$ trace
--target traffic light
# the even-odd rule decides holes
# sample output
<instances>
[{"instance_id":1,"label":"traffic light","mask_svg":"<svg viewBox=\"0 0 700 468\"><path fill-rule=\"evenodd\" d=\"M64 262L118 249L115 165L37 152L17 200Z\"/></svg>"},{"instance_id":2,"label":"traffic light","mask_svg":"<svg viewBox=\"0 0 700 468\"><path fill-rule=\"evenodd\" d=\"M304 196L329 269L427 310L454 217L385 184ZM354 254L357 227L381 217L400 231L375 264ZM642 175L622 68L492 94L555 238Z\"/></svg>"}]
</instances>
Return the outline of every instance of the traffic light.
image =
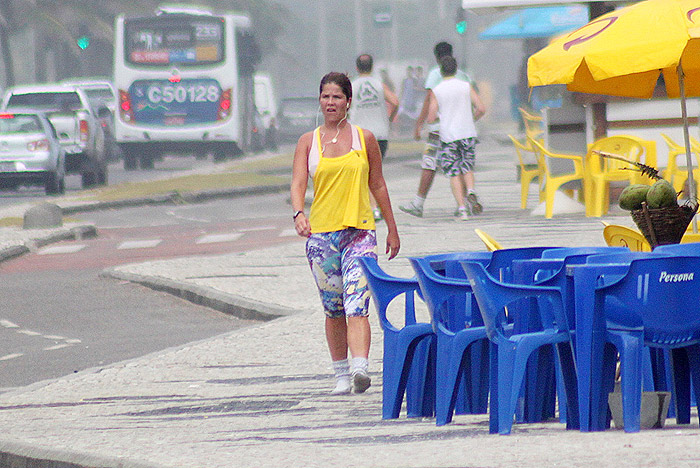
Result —
<instances>
[{"instance_id":1,"label":"traffic light","mask_svg":"<svg viewBox=\"0 0 700 468\"><path fill-rule=\"evenodd\" d=\"M81 50L84 50L88 48L90 44L90 33L89 28L83 24L79 26L78 36L76 40L76 43Z\"/></svg>"},{"instance_id":2,"label":"traffic light","mask_svg":"<svg viewBox=\"0 0 700 468\"><path fill-rule=\"evenodd\" d=\"M465 34L467 26L464 10L462 7L458 7L456 14L455 22L455 26L457 33L461 35Z\"/></svg>"},{"instance_id":3,"label":"traffic light","mask_svg":"<svg viewBox=\"0 0 700 468\"><path fill-rule=\"evenodd\" d=\"M76 41L77 44L79 48L83 50L87 49L90 44L90 40L89 36L80 36Z\"/></svg>"}]
</instances>

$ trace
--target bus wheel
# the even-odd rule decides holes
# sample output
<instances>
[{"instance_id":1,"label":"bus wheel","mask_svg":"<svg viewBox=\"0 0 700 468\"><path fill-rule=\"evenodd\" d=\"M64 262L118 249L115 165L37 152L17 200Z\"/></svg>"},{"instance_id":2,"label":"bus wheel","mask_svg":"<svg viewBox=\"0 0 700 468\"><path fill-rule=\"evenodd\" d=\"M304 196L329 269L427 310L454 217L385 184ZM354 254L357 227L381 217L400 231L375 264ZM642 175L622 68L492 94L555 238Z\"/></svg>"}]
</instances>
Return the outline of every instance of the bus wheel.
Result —
<instances>
[{"instance_id":1,"label":"bus wheel","mask_svg":"<svg viewBox=\"0 0 700 468\"><path fill-rule=\"evenodd\" d=\"M215 162L222 162L226 160L228 155L227 154L225 150L219 148L215 150L213 154L213 158Z\"/></svg>"}]
</instances>

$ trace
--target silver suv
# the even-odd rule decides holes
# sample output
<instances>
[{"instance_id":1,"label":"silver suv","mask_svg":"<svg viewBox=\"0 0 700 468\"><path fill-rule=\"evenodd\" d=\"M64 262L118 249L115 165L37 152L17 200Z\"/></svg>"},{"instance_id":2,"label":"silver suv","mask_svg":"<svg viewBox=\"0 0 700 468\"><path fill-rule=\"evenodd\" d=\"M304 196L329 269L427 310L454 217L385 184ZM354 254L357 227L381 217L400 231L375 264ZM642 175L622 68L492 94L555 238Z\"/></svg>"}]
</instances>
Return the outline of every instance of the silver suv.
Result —
<instances>
[{"instance_id":1,"label":"silver suv","mask_svg":"<svg viewBox=\"0 0 700 468\"><path fill-rule=\"evenodd\" d=\"M67 173L77 173L81 174L83 188L107 183L107 160L105 148L105 132L84 91L77 86L63 85L27 85L8 88L5 92L2 104L3 110L10 111L16 108L36 110L45 114L54 126L60 142L66 152L65 167Z\"/></svg>"}]
</instances>

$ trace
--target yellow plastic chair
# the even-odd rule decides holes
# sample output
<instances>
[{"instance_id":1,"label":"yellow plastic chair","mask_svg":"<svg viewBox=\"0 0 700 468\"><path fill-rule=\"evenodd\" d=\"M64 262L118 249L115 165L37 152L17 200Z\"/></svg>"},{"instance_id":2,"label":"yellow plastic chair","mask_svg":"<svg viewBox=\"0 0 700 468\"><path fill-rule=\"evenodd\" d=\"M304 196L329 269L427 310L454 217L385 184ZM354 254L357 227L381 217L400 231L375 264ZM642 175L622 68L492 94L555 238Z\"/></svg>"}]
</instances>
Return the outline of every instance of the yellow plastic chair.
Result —
<instances>
[{"instance_id":1,"label":"yellow plastic chair","mask_svg":"<svg viewBox=\"0 0 700 468\"><path fill-rule=\"evenodd\" d=\"M646 239L640 231L624 226L611 224L604 227L603 232L603 236L608 246L622 246L627 247L632 251L638 251L649 252L652 250L650 245Z\"/></svg>"},{"instance_id":2,"label":"yellow plastic chair","mask_svg":"<svg viewBox=\"0 0 700 468\"><path fill-rule=\"evenodd\" d=\"M518 109L522 117L527 137L529 137L537 140L541 140L544 134L543 119L541 115L534 114L528 111L521 107L518 108Z\"/></svg>"},{"instance_id":3,"label":"yellow plastic chair","mask_svg":"<svg viewBox=\"0 0 700 468\"><path fill-rule=\"evenodd\" d=\"M528 142L533 146L537 155L539 164L544 168L544 176L541 182L541 190L545 204L545 218L552 218L554 205L554 200L557 190L569 191L571 196L574 190L579 190L579 199L583 199L584 203L588 203L585 198L585 190L581 190L584 179L583 157L578 155L555 153L544 148L543 144L532 138L528 138ZM565 161L571 163L572 171L561 173L557 163Z\"/></svg>"},{"instance_id":4,"label":"yellow plastic chair","mask_svg":"<svg viewBox=\"0 0 700 468\"><path fill-rule=\"evenodd\" d=\"M681 243L693 243L700 242L700 233L698 233L686 232L683 236L681 240Z\"/></svg>"},{"instance_id":5,"label":"yellow plastic chair","mask_svg":"<svg viewBox=\"0 0 700 468\"><path fill-rule=\"evenodd\" d=\"M545 170L538 164L538 159L532 146L527 144L522 143L512 135L508 135L512 141L516 151L518 159L518 163L520 171L521 197L521 209L526 209L530 185L536 177L539 183ZM538 188L539 197L539 201L542 201L543 196ZM525 158L531 154L531 158Z\"/></svg>"},{"instance_id":6,"label":"yellow plastic chair","mask_svg":"<svg viewBox=\"0 0 700 468\"><path fill-rule=\"evenodd\" d=\"M635 166L627 162L601 156L598 152L605 153L620 157L633 162L644 163L647 159L643 158L646 148L642 143L641 139L624 135L618 135L602 138L589 145L584 164L585 171L586 209L586 216L593 217L600 217L607 213L609 208L609 188L610 182L626 181L630 183L641 183L652 184L653 180L646 176L642 176Z\"/></svg>"},{"instance_id":7,"label":"yellow plastic chair","mask_svg":"<svg viewBox=\"0 0 700 468\"><path fill-rule=\"evenodd\" d=\"M686 156L685 146L679 144L665 134L661 133L661 135L668 147L668 160L666 169L662 171L662 177L671 183L676 191L679 192L683 190L687 177L687 169L685 165L685 154ZM691 137L691 153L694 158L694 164L695 168L693 174L697 186L697 181L700 174L698 167L700 151L700 143ZM678 166L678 157L681 157L682 165Z\"/></svg>"},{"instance_id":8,"label":"yellow plastic chair","mask_svg":"<svg viewBox=\"0 0 700 468\"><path fill-rule=\"evenodd\" d=\"M495 239L485 232L477 228L473 229L491 253L496 250L499 250L503 248L500 243L495 240Z\"/></svg>"}]
</instances>

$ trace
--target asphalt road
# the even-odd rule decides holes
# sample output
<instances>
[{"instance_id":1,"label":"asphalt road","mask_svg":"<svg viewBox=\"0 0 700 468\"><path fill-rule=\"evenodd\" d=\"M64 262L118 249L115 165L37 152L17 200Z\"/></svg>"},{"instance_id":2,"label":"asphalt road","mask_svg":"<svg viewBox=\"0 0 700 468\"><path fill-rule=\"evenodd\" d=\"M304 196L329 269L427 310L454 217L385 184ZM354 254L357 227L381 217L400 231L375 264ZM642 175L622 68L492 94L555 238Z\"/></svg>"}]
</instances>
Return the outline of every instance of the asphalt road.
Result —
<instances>
[{"instance_id":1,"label":"asphalt road","mask_svg":"<svg viewBox=\"0 0 700 468\"><path fill-rule=\"evenodd\" d=\"M213 255L218 253L256 249L282 242L303 242L290 229L286 193L182 206L150 206L81 214L97 225L98 237L52 244L37 251L0 264L0 296L4 300L0 315L0 391L70 374L79 370L121 361L243 327L252 323L138 285L100 277L103 269L114 265L187 255Z\"/></svg>"}]
</instances>

